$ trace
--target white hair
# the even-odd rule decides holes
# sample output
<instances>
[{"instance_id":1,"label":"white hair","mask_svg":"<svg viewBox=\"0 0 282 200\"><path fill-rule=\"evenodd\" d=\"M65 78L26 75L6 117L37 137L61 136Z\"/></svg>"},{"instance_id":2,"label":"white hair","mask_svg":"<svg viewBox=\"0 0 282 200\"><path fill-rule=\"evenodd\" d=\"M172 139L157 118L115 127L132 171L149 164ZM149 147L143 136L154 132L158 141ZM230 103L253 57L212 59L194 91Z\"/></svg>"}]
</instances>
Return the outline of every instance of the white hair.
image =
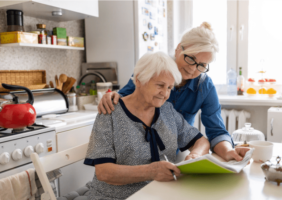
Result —
<instances>
[{"instance_id":1,"label":"white hair","mask_svg":"<svg viewBox=\"0 0 282 200\"><path fill-rule=\"evenodd\" d=\"M135 68L134 69L134 76L131 78L136 86L136 79L138 79L142 85L146 84L149 80L155 76L159 76L161 72L165 72L170 73L173 77L176 85L180 84L182 80L182 78L181 74L178 69L177 65L173 59L169 56L166 54L162 52L158 52L154 53L147 53L140 58L136 64Z\"/></svg>"},{"instance_id":2,"label":"white hair","mask_svg":"<svg viewBox=\"0 0 282 200\"><path fill-rule=\"evenodd\" d=\"M218 51L218 43L213 32L209 23L205 22L203 22L201 26L197 27L185 32L182 37L180 42L181 46L185 48L185 50L181 52L183 53L181 54L196 54L202 52L211 52L212 54L212 59L211 61L215 60L215 56Z\"/></svg>"}]
</instances>

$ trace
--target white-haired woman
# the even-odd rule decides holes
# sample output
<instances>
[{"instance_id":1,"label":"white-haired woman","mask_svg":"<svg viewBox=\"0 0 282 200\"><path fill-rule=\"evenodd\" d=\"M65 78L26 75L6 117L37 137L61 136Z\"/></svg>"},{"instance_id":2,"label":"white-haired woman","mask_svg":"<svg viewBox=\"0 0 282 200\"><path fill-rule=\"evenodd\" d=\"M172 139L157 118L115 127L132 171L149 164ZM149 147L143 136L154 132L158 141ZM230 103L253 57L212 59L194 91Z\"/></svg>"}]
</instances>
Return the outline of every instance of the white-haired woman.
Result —
<instances>
[{"instance_id":1,"label":"white-haired woman","mask_svg":"<svg viewBox=\"0 0 282 200\"><path fill-rule=\"evenodd\" d=\"M250 149L246 148L238 148L234 149L234 144L230 135L225 128L221 115L221 109L215 87L210 77L205 74L210 70L209 63L213 61L218 50L218 44L210 25L205 22L200 26L186 32L183 36L175 51L175 61L182 76L181 84L173 88L168 101L172 103L175 109L182 114L185 119L189 124L193 125L194 123L196 113L201 109L201 118L202 122L205 127L206 133L211 145L211 149L220 156L227 161L233 159L240 161L245 154ZM98 107L100 113L111 113L114 109L112 98L116 104L121 96L126 96L134 91L135 87L131 79L126 86L117 93L115 92L104 95ZM190 158L195 158L202 155L190 154Z\"/></svg>"},{"instance_id":2,"label":"white-haired woman","mask_svg":"<svg viewBox=\"0 0 282 200\"><path fill-rule=\"evenodd\" d=\"M173 180L173 176L170 170L173 170L176 176L180 175L179 169L173 164L165 161L165 154L170 162L175 162L176 158L176 150L179 149L183 151L189 149L192 153L201 154L207 154L210 148L208 140L195 128L189 125L183 116L174 109L172 104L166 101L169 97L174 85L181 83L181 75L174 61L167 55L161 52L145 54L137 63L134 72L133 81L136 87L133 93L120 99L116 105L114 111L107 115L99 114L96 118L89 144L86 157L84 164L95 166L95 173L91 190L89 196L90 200L107 199L124 199L131 195L146 185L152 180L163 181L169 181Z\"/></svg>"}]
</instances>

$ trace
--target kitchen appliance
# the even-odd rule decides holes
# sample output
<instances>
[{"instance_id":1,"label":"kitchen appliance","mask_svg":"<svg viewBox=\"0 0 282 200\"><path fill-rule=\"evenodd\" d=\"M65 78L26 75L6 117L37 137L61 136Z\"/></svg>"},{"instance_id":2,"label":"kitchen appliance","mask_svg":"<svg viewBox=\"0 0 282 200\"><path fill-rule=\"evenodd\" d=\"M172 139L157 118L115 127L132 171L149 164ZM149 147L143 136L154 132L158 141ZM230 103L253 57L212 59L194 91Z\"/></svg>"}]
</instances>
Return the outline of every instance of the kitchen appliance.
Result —
<instances>
[{"instance_id":1,"label":"kitchen appliance","mask_svg":"<svg viewBox=\"0 0 282 200\"><path fill-rule=\"evenodd\" d=\"M246 142L258 140L261 141L265 141L265 137L263 133L261 131L255 130L255 129L251 127L251 123L245 123L245 127L244 127L233 132L232 136L234 143L238 143L242 142L246 143Z\"/></svg>"},{"instance_id":2,"label":"kitchen appliance","mask_svg":"<svg viewBox=\"0 0 282 200\"><path fill-rule=\"evenodd\" d=\"M84 144L88 142L92 131L97 112L91 111L80 111L61 114L45 116L36 119L36 123L49 127L54 127L56 132L57 152L59 152ZM93 179L95 168L93 167L84 165L83 160L78 162L62 168L61 169L63 176L59 178L59 195L62 196L67 194L72 191L74 191Z\"/></svg>"},{"instance_id":3,"label":"kitchen appliance","mask_svg":"<svg viewBox=\"0 0 282 200\"><path fill-rule=\"evenodd\" d=\"M41 117L42 115L51 114L56 114L65 113L67 112L69 108L69 104L66 96L60 90L53 88L49 89L34 90L30 91L32 92L34 99L33 107L35 108L37 117ZM14 91L9 93L12 95L10 95L0 94L0 98L12 100L13 96L14 96L18 97L19 101L27 101L28 97L27 93L23 91Z\"/></svg>"},{"instance_id":4,"label":"kitchen appliance","mask_svg":"<svg viewBox=\"0 0 282 200\"><path fill-rule=\"evenodd\" d=\"M268 109L267 118L267 141L281 143L282 141L282 125L281 121L282 117L282 107L271 107Z\"/></svg>"},{"instance_id":5,"label":"kitchen appliance","mask_svg":"<svg viewBox=\"0 0 282 200\"><path fill-rule=\"evenodd\" d=\"M99 18L86 18L85 21L86 47L86 57L87 63L108 62L116 61L119 68L118 76L119 78L119 84L123 87L128 81L133 72L136 61L147 52L151 52L162 51L167 53L167 1L163 0L154 1L144 0L135 1L131 0L129 1L99 1Z\"/></svg>"},{"instance_id":6,"label":"kitchen appliance","mask_svg":"<svg viewBox=\"0 0 282 200\"><path fill-rule=\"evenodd\" d=\"M5 129L9 128L16 129L24 129L24 127L33 125L34 124L36 117L36 112L33 106L34 99L32 93L28 88L20 86L4 84L1 85L6 89L11 90L23 90L27 93L28 99L28 100L23 102L18 100L20 99L15 95L11 95L13 100L0 102L0 127L4 128Z\"/></svg>"},{"instance_id":7,"label":"kitchen appliance","mask_svg":"<svg viewBox=\"0 0 282 200\"><path fill-rule=\"evenodd\" d=\"M36 152L41 156L39 157L52 154L56 152L56 136L54 128L48 128L41 125L33 124L18 132L15 132L11 129L0 129L0 179L5 178L26 170L33 167L30 157L31 153Z\"/></svg>"},{"instance_id":8,"label":"kitchen appliance","mask_svg":"<svg viewBox=\"0 0 282 200\"><path fill-rule=\"evenodd\" d=\"M23 171L29 168L33 168L29 156L34 151L36 152L41 156L47 155L53 153L62 151L89 142L90 137L97 112L81 111L69 113L68 110L68 101L62 92L56 89L44 89L40 90L35 90L31 91L34 97L34 105L37 115L35 123L31 126L26 127L23 131L15 132L12 129L0 130L0 179ZM95 168L93 167L85 166L82 161L68 166L61 169L63 175L58 182L59 190L60 195L64 195L79 188L93 178ZM20 101L26 101L28 97L27 93L22 91L10 92L19 98ZM3 95L2 98L7 96L11 98L11 95Z\"/></svg>"},{"instance_id":9,"label":"kitchen appliance","mask_svg":"<svg viewBox=\"0 0 282 200\"><path fill-rule=\"evenodd\" d=\"M100 82L111 82L113 86L112 85L112 90L118 90L120 87L118 77L118 67L116 62L103 62L101 63L83 63L82 66L82 75L79 81L78 80L78 84L81 84L83 82L87 83L88 88L93 80L97 83Z\"/></svg>"}]
</instances>

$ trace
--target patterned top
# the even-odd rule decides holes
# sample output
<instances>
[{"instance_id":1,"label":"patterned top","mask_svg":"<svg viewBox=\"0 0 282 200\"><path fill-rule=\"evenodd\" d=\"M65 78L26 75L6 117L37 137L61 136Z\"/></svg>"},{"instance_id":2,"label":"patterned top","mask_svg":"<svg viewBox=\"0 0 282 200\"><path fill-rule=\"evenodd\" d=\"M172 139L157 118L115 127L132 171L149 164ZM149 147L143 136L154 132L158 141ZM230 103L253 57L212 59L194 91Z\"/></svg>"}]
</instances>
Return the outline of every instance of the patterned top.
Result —
<instances>
[{"instance_id":1,"label":"patterned top","mask_svg":"<svg viewBox=\"0 0 282 200\"><path fill-rule=\"evenodd\" d=\"M176 151L179 147L181 151L188 150L202 135L197 129L189 125L183 117L173 107L171 103L167 102L160 108L156 108L153 122L151 126L144 129L145 124L128 110L122 100L120 99L114 110L111 114L103 115L104 114L97 115L94 125L89 144L86 157L84 164L93 166L104 163L115 163L121 165L131 165L129 166L149 164L154 160L165 160L163 155L166 155L170 161L174 163L176 159ZM102 200L115 199L125 199L143 187L151 181L148 181L124 185L111 185L98 180L95 173L92 183L92 187L90 192L89 199L93 200L104 199ZM154 149L158 152L157 154Z\"/></svg>"}]
</instances>

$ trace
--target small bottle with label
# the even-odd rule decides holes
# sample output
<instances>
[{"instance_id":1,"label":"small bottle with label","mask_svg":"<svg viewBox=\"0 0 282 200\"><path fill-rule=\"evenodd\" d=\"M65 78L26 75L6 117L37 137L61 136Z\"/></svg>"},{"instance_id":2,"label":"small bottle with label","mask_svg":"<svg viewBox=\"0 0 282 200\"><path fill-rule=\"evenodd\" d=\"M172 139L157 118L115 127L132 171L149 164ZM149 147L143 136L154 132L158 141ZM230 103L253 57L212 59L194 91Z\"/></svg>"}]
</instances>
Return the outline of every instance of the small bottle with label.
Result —
<instances>
[{"instance_id":1,"label":"small bottle with label","mask_svg":"<svg viewBox=\"0 0 282 200\"><path fill-rule=\"evenodd\" d=\"M244 91L245 83L244 83L245 81L244 76L242 74L242 67L239 67L239 76L237 78L237 95L243 95Z\"/></svg>"},{"instance_id":2,"label":"small bottle with label","mask_svg":"<svg viewBox=\"0 0 282 200\"><path fill-rule=\"evenodd\" d=\"M76 92L77 96L80 96L80 85L77 85L76 88Z\"/></svg>"},{"instance_id":3,"label":"small bottle with label","mask_svg":"<svg viewBox=\"0 0 282 200\"><path fill-rule=\"evenodd\" d=\"M46 44L46 36L44 32L44 30L41 30L39 35L38 36L38 43L41 44Z\"/></svg>"},{"instance_id":4,"label":"small bottle with label","mask_svg":"<svg viewBox=\"0 0 282 200\"><path fill-rule=\"evenodd\" d=\"M80 88L80 96L87 96L86 87L85 83L83 82L82 81Z\"/></svg>"},{"instance_id":5,"label":"small bottle with label","mask_svg":"<svg viewBox=\"0 0 282 200\"><path fill-rule=\"evenodd\" d=\"M90 95L97 95L97 90L96 83L93 79L91 82L91 87L89 91Z\"/></svg>"}]
</instances>

